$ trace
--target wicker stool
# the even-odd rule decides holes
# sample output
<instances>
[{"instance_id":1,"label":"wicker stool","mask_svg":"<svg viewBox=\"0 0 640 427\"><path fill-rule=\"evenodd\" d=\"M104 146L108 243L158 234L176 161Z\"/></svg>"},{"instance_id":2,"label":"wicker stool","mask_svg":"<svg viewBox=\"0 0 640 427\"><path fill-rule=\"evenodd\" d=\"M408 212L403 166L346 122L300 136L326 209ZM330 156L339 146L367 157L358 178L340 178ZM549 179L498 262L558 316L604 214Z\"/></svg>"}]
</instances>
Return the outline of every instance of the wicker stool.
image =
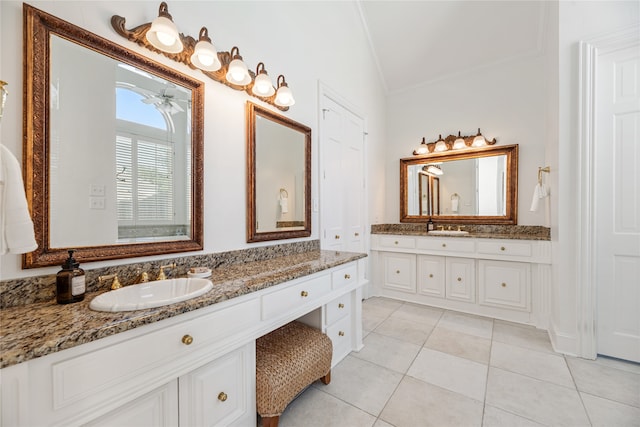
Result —
<instances>
[{"instance_id":1,"label":"wicker stool","mask_svg":"<svg viewBox=\"0 0 640 427\"><path fill-rule=\"evenodd\" d=\"M325 384L329 384L332 355L332 342L323 332L299 322L294 321L256 340L256 396L257 412L262 418L264 427L274 427L278 425L279 417L290 402L302 391L314 382L319 379Z\"/></svg>"}]
</instances>

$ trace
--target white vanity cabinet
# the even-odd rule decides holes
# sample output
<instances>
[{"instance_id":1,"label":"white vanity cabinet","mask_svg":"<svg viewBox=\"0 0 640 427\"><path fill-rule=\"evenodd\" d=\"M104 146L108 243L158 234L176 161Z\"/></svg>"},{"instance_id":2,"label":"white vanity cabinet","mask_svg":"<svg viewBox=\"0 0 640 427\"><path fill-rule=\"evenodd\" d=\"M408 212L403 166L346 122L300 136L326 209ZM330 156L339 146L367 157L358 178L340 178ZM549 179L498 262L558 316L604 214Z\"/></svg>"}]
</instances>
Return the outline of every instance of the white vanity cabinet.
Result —
<instances>
[{"instance_id":1,"label":"white vanity cabinet","mask_svg":"<svg viewBox=\"0 0 640 427\"><path fill-rule=\"evenodd\" d=\"M361 307L362 286L367 283L364 277L364 263L362 259L169 318L4 368L0 372L0 418L2 426L63 426L88 425L98 426L135 425L172 426L243 426L256 425L255 393L255 339L309 313L323 313L323 320L316 326L327 332L334 341L336 363L351 351L362 348Z\"/></svg>"},{"instance_id":2,"label":"white vanity cabinet","mask_svg":"<svg viewBox=\"0 0 640 427\"><path fill-rule=\"evenodd\" d=\"M373 294L407 301L533 325L544 329L548 328L550 268L550 241L474 238L470 237L412 236L372 234Z\"/></svg>"}]
</instances>

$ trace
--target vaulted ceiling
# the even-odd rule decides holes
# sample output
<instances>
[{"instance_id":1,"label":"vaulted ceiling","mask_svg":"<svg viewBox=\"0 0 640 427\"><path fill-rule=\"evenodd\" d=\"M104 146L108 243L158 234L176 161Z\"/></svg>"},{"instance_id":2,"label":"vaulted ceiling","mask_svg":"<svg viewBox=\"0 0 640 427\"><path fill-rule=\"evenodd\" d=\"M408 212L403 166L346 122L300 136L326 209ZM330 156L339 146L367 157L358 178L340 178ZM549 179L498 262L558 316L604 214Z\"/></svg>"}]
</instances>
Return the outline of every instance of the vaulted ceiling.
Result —
<instances>
[{"instance_id":1,"label":"vaulted ceiling","mask_svg":"<svg viewBox=\"0 0 640 427\"><path fill-rule=\"evenodd\" d=\"M453 74L490 66L514 59L541 53L544 39L546 8L546 1L483 1L479 0L419 1L381 1L359 0L357 4L387 92L393 93L434 81Z\"/></svg>"}]
</instances>

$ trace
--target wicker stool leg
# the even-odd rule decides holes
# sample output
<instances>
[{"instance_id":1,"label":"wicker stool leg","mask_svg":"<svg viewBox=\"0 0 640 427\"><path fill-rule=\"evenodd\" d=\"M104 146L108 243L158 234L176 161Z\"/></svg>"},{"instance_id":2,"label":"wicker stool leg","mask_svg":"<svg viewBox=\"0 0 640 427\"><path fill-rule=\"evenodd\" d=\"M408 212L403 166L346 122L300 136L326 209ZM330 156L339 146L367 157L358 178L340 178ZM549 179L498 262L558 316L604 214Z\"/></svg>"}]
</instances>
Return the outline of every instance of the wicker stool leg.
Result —
<instances>
[{"instance_id":1,"label":"wicker stool leg","mask_svg":"<svg viewBox=\"0 0 640 427\"><path fill-rule=\"evenodd\" d=\"M277 427L278 425L279 420L279 416L276 416L272 417L262 417L262 426L265 427Z\"/></svg>"},{"instance_id":2,"label":"wicker stool leg","mask_svg":"<svg viewBox=\"0 0 640 427\"><path fill-rule=\"evenodd\" d=\"M331 371L329 371L324 377L320 378L320 380L323 384L327 385L330 383L331 379Z\"/></svg>"}]
</instances>

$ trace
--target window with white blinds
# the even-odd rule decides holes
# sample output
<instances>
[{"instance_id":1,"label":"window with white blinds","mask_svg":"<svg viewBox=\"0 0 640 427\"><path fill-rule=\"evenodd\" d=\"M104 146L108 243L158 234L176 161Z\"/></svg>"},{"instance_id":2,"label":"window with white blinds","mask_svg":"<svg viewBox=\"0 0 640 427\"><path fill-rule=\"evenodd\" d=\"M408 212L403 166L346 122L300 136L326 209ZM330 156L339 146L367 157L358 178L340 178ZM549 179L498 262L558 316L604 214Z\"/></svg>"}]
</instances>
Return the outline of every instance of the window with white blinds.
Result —
<instances>
[{"instance_id":1,"label":"window with white blinds","mask_svg":"<svg viewBox=\"0 0 640 427\"><path fill-rule=\"evenodd\" d=\"M117 193L118 218L120 225L141 224L167 224L172 222L174 218L174 156L172 144L168 142L146 137L142 137L132 134L119 133L116 137Z\"/></svg>"}]
</instances>

